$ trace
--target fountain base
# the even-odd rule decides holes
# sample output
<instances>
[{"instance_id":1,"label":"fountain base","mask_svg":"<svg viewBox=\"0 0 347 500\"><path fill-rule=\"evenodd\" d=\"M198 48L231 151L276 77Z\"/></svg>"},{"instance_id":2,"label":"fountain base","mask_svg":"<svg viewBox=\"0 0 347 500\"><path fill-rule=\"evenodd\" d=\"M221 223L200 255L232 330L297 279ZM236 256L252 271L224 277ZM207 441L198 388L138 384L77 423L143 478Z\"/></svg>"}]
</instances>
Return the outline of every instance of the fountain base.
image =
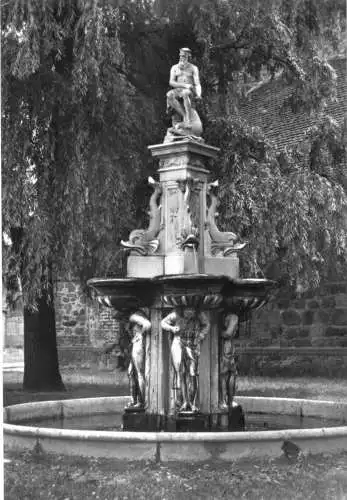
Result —
<instances>
[{"instance_id":1,"label":"fountain base","mask_svg":"<svg viewBox=\"0 0 347 500\"><path fill-rule=\"evenodd\" d=\"M122 427L123 431L144 432L210 432L227 431L236 432L245 430L245 419L242 407L235 402L230 409L211 414L206 414L199 412L178 412L177 414L168 416L156 414L147 414L144 409L133 409L127 408L123 414L123 423Z\"/></svg>"},{"instance_id":2,"label":"fountain base","mask_svg":"<svg viewBox=\"0 0 347 500\"><path fill-rule=\"evenodd\" d=\"M120 432L118 427L125 404L129 402L129 397L111 397L29 403L10 406L4 409L4 440L5 450L33 451L40 446L44 453L58 453L71 455L110 458L125 461L152 460L158 462L180 461L185 463L202 462L209 460L231 462L238 458L255 457L283 457L283 441L292 441L304 454L335 453L347 450L347 403L341 402L281 398L247 397L239 397L235 400L244 408L246 416L246 432ZM111 419L113 431L99 426L104 418ZM256 430L249 424L254 414L258 414ZM73 424L74 418L80 419L77 429ZM263 425L275 421L275 425L270 427Z\"/></svg>"}]
</instances>

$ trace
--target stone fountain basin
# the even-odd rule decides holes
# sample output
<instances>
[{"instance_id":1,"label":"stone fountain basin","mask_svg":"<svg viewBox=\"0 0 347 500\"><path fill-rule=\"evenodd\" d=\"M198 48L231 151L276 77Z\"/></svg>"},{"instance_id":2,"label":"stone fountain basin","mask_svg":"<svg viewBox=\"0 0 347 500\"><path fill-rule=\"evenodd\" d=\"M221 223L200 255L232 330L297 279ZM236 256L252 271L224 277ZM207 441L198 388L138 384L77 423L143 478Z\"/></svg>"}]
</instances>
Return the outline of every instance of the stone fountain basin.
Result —
<instances>
[{"instance_id":1,"label":"stone fountain basin","mask_svg":"<svg viewBox=\"0 0 347 500\"><path fill-rule=\"evenodd\" d=\"M318 428L243 432L179 432L135 432L76 430L30 426L30 422L45 419L67 419L71 417L112 413L121 414L130 397L108 397L26 403L4 408L4 422L3 426L5 450L31 450L80 456L102 457L133 461L148 460L159 462L181 461L186 462L199 462L211 460L232 461L237 458L266 457L278 457L283 455L282 448L284 441L292 441L304 454L331 453L347 450L347 403L340 402L282 398L246 397L239 396L235 399L242 406L246 413L262 413L280 415L295 415L336 420L336 427L322 427Z\"/></svg>"},{"instance_id":2,"label":"stone fountain basin","mask_svg":"<svg viewBox=\"0 0 347 500\"><path fill-rule=\"evenodd\" d=\"M219 305L232 312L242 313L252 309L257 309L263 306L269 300L270 296L277 284L273 280L261 279L233 279L223 275L193 274L182 274L178 275L159 276L151 278L93 278L86 283L96 291L106 305L117 310L131 310L138 308L151 306L158 300L164 300L163 305L167 305L164 298L169 296L178 298L178 306L180 302L180 297L194 297L191 305L198 306L202 305L207 296L214 297L220 296Z\"/></svg>"}]
</instances>

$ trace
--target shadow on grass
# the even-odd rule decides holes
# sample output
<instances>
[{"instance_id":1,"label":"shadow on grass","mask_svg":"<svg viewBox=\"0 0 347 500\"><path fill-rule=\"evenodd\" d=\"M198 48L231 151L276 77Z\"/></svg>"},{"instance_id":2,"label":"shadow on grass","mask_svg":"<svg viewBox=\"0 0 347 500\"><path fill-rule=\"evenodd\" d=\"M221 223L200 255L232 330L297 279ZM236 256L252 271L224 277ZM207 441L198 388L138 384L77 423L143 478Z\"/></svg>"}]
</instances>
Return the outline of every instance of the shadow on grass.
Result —
<instances>
[{"instance_id":1,"label":"shadow on grass","mask_svg":"<svg viewBox=\"0 0 347 500\"><path fill-rule=\"evenodd\" d=\"M3 406L9 406L15 404L30 402L67 399L90 398L94 397L121 396L129 395L129 390L127 386L119 386L92 384L70 385L66 385L66 392L39 392L23 391L21 384L16 383L4 385L3 394Z\"/></svg>"}]
</instances>

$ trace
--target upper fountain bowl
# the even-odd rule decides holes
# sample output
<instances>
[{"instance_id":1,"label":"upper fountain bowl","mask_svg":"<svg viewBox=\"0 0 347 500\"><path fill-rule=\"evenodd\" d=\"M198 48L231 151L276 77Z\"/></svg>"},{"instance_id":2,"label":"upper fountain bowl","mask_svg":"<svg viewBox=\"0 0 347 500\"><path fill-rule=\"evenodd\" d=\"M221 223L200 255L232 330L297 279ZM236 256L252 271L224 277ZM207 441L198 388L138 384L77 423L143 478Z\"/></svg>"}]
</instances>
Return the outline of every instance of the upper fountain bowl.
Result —
<instances>
[{"instance_id":1,"label":"upper fountain bowl","mask_svg":"<svg viewBox=\"0 0 347 500\"><path fill-rule=\"evenodd\" d=\"M155 306L172 307L190 307L211 309L222 306L226 311L233 312L238 314L262 307L271 297L277 285L275 281L264 279L233 279L222 275L192 274L159 276L149 278L93 278L88 281L88 285L95 290L103 303L108 306L121 311Z\"/></svg>"}]
</instances>

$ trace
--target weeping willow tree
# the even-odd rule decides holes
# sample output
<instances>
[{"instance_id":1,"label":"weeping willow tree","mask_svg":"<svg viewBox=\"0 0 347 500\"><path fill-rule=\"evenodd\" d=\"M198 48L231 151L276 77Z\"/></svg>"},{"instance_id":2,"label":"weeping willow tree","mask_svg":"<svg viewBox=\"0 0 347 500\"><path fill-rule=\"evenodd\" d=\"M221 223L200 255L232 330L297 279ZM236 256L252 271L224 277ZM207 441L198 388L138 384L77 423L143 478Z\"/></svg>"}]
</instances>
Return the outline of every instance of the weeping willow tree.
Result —
<instances>
[{"instance_id":1,"label":"weeping willow tree","mask_svg":"<svg viewBox=\"0 0 347 500\"><path fill-rule=\"evenodd\" d=\"M12 243L5 254L5 276L19 276L25 307L25 361L24 384L25 389L48 390L63 387L58 367L54 310L54 278L68 274L80 275L84 283L91 275L117 272L117 243L134 222L134 187L146 174L147 165L146 146L150 141L148 133L156 134L153 117L155 106L127 77L120 37L121 14L116 5L91 2L56 0L46 1L4 2L2 17L2 138L3 230Z\"/></svg>"},{"instance_id":2,"label":"weeping willow tree","mask_svg":"<svg viewBox=\"0 0 347 500\"><path fill-rule=\"evenodd\" d=\"M326 271L328 258L342 266L346 258L346 194L345 189L343 127L326 115L325 106L335 95L335 74L326 57L340 50L345 19L344 3L330 0L261 1L233 0L124 1L120 0L5 0L2 9L2 137L3 229L13 242L4 252L4 274L12 285L20 278L25 307L25 362L24 387L37 390L62 388L57 357L54 312L54 277L68 273L80 276L83 283L91 276L117 273L117 244L137 222L136 206L144 207L142 181L154 169L145 146L163 140L165 125L165 94L167 90L169 68L176 61L179 47L190 46L200 71L204 95L199 111L205 124L205 139L222 150L211 172L221 180L221 223L225 229L233 229L250 242L250 253L245 256L245 273L253 274L255 263L264 269L276 268L276 277L297 287L315 286ZM247 90L261 80L280 76L292 89L285 104L293 110L317 114L317 125L307 132L305 146L283 151L266 139L262 131L244 120L239 111Z\"/></svg>"}]
</instances>

